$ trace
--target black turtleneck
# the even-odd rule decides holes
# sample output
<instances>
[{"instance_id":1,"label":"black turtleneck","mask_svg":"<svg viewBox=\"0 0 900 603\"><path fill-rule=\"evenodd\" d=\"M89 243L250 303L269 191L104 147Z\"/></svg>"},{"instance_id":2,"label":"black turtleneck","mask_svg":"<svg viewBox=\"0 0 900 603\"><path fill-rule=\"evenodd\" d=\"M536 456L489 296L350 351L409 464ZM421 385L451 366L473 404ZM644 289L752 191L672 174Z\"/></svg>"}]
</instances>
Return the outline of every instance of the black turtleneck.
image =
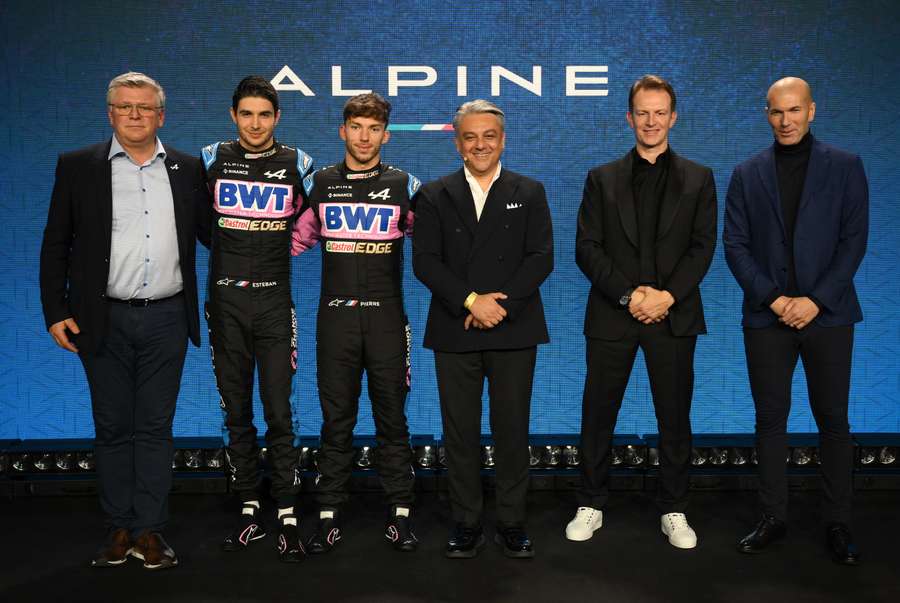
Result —
<instances>
[{"instance_id":1,"label":"black turtleneck","mask_svg":"<svg viewBox=\"0 0 900 603\"><path fill-rule=\"evenodd\" d=\"M776 141L774 145L775 164L778 184L778 189L785 231L786 267L788 276L785 290L777 293L769 302L770 303L780 295L794 297L799 295L794 258L794 232L808 167L811 149L814 139L812 133L808 131L799 142L793 145L782 145Z\"/></svg>"},{"instance_id":2,"label":"black turtleneck","mask_svg":"<svg viewBox=\"0 0 900 603\"><path fill-rule=\"evenodd\" d=\"M657 287L656 258L656 250L655 246L659 209L666 187L670 154L669 149L657 156L654 164L641 157L636 148L633 151L632 188L638 222L640 265L639 284Z\"/></svg>"}]
</instances>

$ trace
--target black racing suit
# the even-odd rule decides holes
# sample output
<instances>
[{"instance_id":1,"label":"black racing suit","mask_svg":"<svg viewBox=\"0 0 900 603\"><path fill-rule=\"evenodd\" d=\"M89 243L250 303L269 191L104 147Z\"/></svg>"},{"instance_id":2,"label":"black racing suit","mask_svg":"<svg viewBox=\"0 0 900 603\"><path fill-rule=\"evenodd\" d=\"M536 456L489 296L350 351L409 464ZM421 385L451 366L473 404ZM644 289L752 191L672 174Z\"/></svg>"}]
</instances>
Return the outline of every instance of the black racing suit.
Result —
<instances>
[{"instance_id":1,"label":"black racing suit","mask_svg":"<svg viewBox=\"0 0 900 603\"><path fill-rule=\"evenodd\" d=\"M215 143L203 149L202 154L214 200L207 304L206 311L214 371L225 417L223 436L234 488L244 500L257 499L260 479L257 431L253 424L252 393L255 365L258 369L259 385L266 424L266 443L272 471L272 495L282 507L291 505L299 484L294 436L299 433L292 420L291 393L297 364L296 321L289 283L291 228L304 203L303 178L312 172L312 159L302 151L277 143L267 151L255 153L243 149L237 141Z\"/></svg>"},{"instance_id":2,"label":"black racing suit","mask_svg":"<svg viewBox=\"0 0 900 603\"><path fill-rule=\"evenodd\" d=\"M366 370L378 445L376 464L389 504L408 506L413 502L414 476L405 407L409 387L411 334L402 301L402 270L404 234L411 235L414 216L414 200L420 184L416 178L393 167L381 165L365 172L352 172L343 163L317 171L304 182L311 183L308 207L294 225L292 253L298 254L322 240L322 282L317 324L317 378L323 417L318 465L317 500L323 508L338 508L349 499L347 490L354 454L352 439L357 417L362 375Z\"/></svg>"}]
</instances>

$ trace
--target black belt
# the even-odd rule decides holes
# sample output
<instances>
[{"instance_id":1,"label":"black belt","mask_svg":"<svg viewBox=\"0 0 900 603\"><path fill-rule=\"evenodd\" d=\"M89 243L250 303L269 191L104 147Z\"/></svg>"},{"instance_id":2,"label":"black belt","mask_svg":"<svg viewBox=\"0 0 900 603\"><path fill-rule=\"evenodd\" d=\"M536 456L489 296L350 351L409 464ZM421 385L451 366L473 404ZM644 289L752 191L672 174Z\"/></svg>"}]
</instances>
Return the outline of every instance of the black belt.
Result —
<instances>
[{"instance_id":1,"label":"black belt","mask_svg":"<svg viewBox=\"0 0 900 603\"><path fill-rule=\"evenodd\" d=\"M107 297L108 301L126 305L133 307L144 307L172 300L182 295L182 291L171 296L163 298L142 298L122 299Z\"/></svg>"}]
</instances>

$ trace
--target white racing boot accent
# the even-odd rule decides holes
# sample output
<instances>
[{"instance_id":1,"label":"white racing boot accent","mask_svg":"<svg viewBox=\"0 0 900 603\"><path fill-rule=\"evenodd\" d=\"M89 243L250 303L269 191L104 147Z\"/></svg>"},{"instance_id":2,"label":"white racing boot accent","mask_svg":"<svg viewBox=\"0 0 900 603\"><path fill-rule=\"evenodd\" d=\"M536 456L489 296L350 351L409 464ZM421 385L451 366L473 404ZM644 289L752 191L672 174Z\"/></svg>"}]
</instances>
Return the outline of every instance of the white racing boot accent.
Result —
<instances>
[{"instance_id":1,"label":"white racing boot accent","mask_svg":"<svg viewBox=\"0 0 900 603\"><path fill-rule=\"evenodd\" d=\"M602 510L596 509L589 507L579 507L574 518L567 525L565 533L568 540L575 541L585 541L590 539L595 531L601 527L603 514Z\"/></svg>"},{"instance_id":2,"label":"white racing boot accent","mask_svg":"<svg viewBox=\"0 0 900 603\"><path fill-rule=\"evenodd\" d=\"M696 547L697 543L697 537L695 532L688 523L685 514L681 513L668 513L661 516L661 532L668 537L669 543L678 548L683 549L690 549Z\"/></svg>"}]
</instances>

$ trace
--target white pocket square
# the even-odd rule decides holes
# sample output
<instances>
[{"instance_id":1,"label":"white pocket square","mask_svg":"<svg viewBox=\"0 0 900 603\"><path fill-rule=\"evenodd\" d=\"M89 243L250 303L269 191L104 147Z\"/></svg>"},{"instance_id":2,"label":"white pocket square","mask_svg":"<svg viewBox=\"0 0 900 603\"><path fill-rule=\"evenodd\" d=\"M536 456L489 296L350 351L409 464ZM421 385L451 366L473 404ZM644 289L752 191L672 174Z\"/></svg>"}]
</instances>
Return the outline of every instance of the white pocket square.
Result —
<instances>
[{"instance_id":1,"label":"white pocket square","mask_svg":"<svg viewBox=\"0 0 900 603\"><path fill-rule=\"evenodd\" d=\"M506 203L506 208L507 210L516 209L523 207L524 206L520 203L516 202Z\"/></svg>"}]
</instances>

